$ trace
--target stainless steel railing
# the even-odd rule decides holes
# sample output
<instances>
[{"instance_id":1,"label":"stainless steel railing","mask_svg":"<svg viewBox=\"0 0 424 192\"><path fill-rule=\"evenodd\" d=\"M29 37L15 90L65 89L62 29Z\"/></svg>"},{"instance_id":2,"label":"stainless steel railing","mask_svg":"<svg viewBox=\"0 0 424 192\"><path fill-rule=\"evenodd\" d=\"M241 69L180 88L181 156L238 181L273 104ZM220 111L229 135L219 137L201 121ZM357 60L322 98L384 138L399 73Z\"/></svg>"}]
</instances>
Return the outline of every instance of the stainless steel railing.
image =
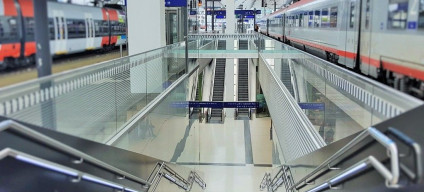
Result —
<instances>
[{"instance_id":1,"label":"stainless steel railing","mask_svg":"<svg viewBox=\"0 0 424 192\"><path fill-rule=\"evenodd\" d=\"M115 167L102 161L87 154L69 146L59 141L42 134L12 120L7 120L0 123L0 132L7 131L5 130L10 130L29 138L33 140L48 146L57 150L73 156L79 159L79 162L85 161L93 164L106 170L116 174L120 176L138 183L147 188L152 184L149 182L131 174Z\"/></svg>"},{"instance_id":2,"label":"stainless steel railing","mask_svg":"<svg viewBox=\"0 0 424 192\"><path fill-rule=\"evenodd\" d=\"M169 166L164 162L161 163L157 163L156 166L151 174L148 179L148 181L152 183L152 188L151 192L154 192L159 184L162 178L165 178L176 185L182 189L186 191L191 191L192 188L195 181L203 190L206 189L206 184L204 180L195 172L191 171L188 179L183 178L181 175L176 172Z\"/></svg>"},{"instance_id":3,"label":"stainless steel railing","mask_svg":"<svg viewBox=\"0 0 424 192\"><path fill-rule=\"evenodd\" d=\"M133 189L111 181L80 171L49 161L39 158L10 148L6 148L0 151L0 161L7 157L11 157L19 161L36 166L72 177L73 177L72 182L77 183L83 180L94 183L122 191L135 192L139 192Z\"/></svg>"},{"instance_id":4,"label":"stainless steel railing","mask_svg":"<svg viewBox=\"0 0 424 192\"><path fill-rule=\"evenodd\" d=\"M202 189L206 189L206 184L202 178L195 172L191 170L188 180L185 179L176 172L165 163L158 163L152 172L147 181L140 178L117 168L93 157L47 136L42 134L12 120L7 120L0 123L0 132L8 130L15 132L28 138L69 155L79 158L72 163L79 164L85 161L102 168L115 174L122 179L127 179L135 182L141 184L142 188L149 189L152 187L155 192L161 178L164 177L186 191L190 191L195 181ZM74 182L79 182L81 179L100 184L124 191L134 192L135 190L126 187L80 171L61 165L18 151L8 148L1 150L0 153L0 161L6 157L11 157L24 162L71 176L75 177Z\"/></svg>"},{"instance_id":5,"label":"stainless steel railing","mask_svg":"<svg viewBox=\"0 0 424 192\"><path fill-rule=\"evenodd\" d=\"M337 159L362 141L369 136L376 140L385 147L389 151L389 155L391 164L391 169L389 170L380 162L371 156L358 163L332 179L329 182L312 189L311 191L320 191L345 180L358 172L365 170L369 166L373 166L386 180L388 187L397 187L398 185L400 168L399 164L398 149L396 143L385 135L375 128L371 127L364 131L360 134L354 139L315 169L310 173L301 179L296 183L289 188L289 190L298 190L307 184L312 182L316 179L308 180L313 176L324 169L334 169L331 165Z\"/></svg>"}]
</instances>

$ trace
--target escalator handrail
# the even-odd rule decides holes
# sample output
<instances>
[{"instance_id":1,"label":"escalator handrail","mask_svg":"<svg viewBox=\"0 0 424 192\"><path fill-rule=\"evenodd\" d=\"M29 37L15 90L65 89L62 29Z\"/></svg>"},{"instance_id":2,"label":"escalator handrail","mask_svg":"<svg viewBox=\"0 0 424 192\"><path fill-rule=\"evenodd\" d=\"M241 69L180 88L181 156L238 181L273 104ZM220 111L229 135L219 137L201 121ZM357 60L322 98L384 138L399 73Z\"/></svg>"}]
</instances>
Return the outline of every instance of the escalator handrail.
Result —
<instances>
[{"instance_id":1,"label":"escalator handrail","mask_svg":"<svg viewBox=\"0 0 424 192\"><path fill-rule=\"evenodd\" d=\"M123 191L133 192L137 192L136 190L126 187L116 183L84 172L62 165L37 157L30 155L26 153L9 148L6 148L0 151L0 161L7 157L11 157L19 161L46 169L67 175L75 178L71 181L75 183L83 180L109 187Z\"/></svg>"},{"instance_id":2,"label":"escalator handrail","mask_svg":"<svg viewBox=\"0 0 424 192\"><path fill-rule=\"evenodd\" d=\"M391 167L392 177L389 182L389 185L397 185L399 178L399 166L398 151L396 143L378 130L374 127L370 127L362 132L345 146L325 161L319 166L310 173L301 179L296 183L294 185L290 186L289 190L299 189L296 187L309 181L307 180L320 171L325 168L329 168L331 163L333 163L337 159L362 141L369 136L371 136L381 144L387 149L389 150L390 154Z\"/></svg>"},{"instance_id":3,"label":"escalator handrail","mask_svg":"<svg viewBox=\"0 0 424 192\"><path fill-rule=\"evenodd\" d=\"M6 120L1 122L0 123L0 132L8 130L12 130L33 140L41 143L57 150L68 154L93 164L107 170L136 182L144 186L148 187L152 184L140 178L106 163L85 153L80 151L52 138L38 132L23 125L12 120Z\"/></svg>"}]
</instances>

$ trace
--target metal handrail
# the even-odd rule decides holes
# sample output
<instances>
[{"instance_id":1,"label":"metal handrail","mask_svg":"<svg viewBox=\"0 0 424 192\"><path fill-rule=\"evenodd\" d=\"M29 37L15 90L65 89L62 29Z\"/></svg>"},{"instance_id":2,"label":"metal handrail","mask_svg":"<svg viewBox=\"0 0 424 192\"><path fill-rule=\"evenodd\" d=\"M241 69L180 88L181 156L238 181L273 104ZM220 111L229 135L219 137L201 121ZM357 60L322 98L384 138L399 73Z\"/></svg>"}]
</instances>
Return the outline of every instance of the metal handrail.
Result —
<instances>
[{"instance_id":1,"label":"metal handrail","mask_svg":"<svg viewBox=\"0 0 424 192\"><path fill-rule=\"evenodd\" d=\"M416 183L422 182L421 181L423 176L422 157L422 153L421 146L415 141L411 138L400 131L392 127L389 127L387 133L388 135L392 135L393 136L409 147L413 152L414 157L415 159L414 163L415 169L413 173L409 168L408 168L401 163L400 167L406 174L412 180Z\"/></svg>"},{"instance_id":2,"label":"metal handrail","mask_svg":"<svg viewBox=\"0 0 424 192\"><path fill-rule=\"evenodd\" d=\"M310 173L301 179L296 183L289 188L289 190L300 189L299 185L311 182L307 180L320 171L325 168L330 169L333 162L362 141L369 136L371 136L389 150L389 154L391 162L391 177L385 177L388 183L388 186L396 187L399 179L399 166L398 151L396 143L375 128L371 127L362 132L355 138L344 147L338 151Z\"/></svg>"},{"instance_id":3,"label":"metal handrail","mask_svg":"<svg viewBox=\"0 0 424 192\"><path fill-rule=\"evenodd\" d=\"M152 192L156 191L158 185L162 177L166 178L168 180L186 191L191 191L192 187L195 181L202 189L206 189L206 184L204 181L196 172L192 171L190 172L188 180L185 179L171 168L164 162L160 162L162 163L157 163L153 171L150 175L148 179L151 183L155 183L151 186L153 187L151 191Z\"/></svg>"},{"instance_id":4,"label":"metal handrail","mask_svg":"<svg viewBox=\"0 0 424 192\"><path fill-rule=\"evenodd\" d=\"M86 161L102 168L109 171L136 182L140 184L145 187L148 187L152 184L140 178L122 170L115 167L106 163L87 154L69 146L59 141L42 134L23 125L12 120L6 120L1 122L0 123L0 132L8 130L14 131L31 139L41 143L62 152L66 153L75 157L79 158L80 161Z\"/></svg>"},{"instance_id":5,"label":"metal handrail","mask_svg":"<svg viewBox=\"0 0 424 192\"><path fill-rule=\"evenodd\" d=\"M76 178L71 180L74 183L80 182L81 180L85 180L91 182L123 191L134 192L138 192L138 191L121 185L90 174L85 173L72 168L39 158L10 148L6 148L0 151L0 161L7 157L11 157L19 161L50 170L70 176Z\"/></svg>"},{"instance_id":6,"label":"metal handrail","mask_svg":"<svg viewBox=\"0 0 424 192\"><path fill-rule=\"evenodd\" d=\"M394 179L393 178L393 176L391 172L384 165L384 164L379 161L373 156L370 156L365 159L350 167L341 173L333 177L322 184L309 190L306 191L309 192L317 192L322 191L328 188L333 189L338 189L335 186L340 184L366 170L370 167L372 167L376 169L378 173L383 176L386 180L386 181ZM389 187L398 187L398 185L393 185L386 182L386 186Z\"/></svg>"}]
</instances>

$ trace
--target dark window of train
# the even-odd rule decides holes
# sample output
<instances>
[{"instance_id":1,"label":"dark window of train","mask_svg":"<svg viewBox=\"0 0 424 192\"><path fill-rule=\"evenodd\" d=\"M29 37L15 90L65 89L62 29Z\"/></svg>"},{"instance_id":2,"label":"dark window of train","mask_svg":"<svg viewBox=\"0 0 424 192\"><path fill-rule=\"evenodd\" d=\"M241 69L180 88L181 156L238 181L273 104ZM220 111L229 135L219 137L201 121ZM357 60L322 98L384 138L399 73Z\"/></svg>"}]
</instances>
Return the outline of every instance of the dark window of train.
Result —
<instances>
[{"instance_id":1,"label":"dark window of train","mask_svg":"<svg viewBox=\"0 0 424 192\"><path fill-rule=\"evenodd\" d=\"M420 28L424 28L424 0L420 0L419 12L418 27Z\"/></svg>"},{"instance_id":2,"label":"dark window of train","mask_svg":"<svg viewBox=\"0 0 424 192\"><path fill-rule=\"evenodd\" d=\"M366 9L365 24L365 28L368 29L369 29L370 23L370 0L367 0L366 5Z\"/></svg>"},{"instance_id":3,"label":"dark window of train","mask_svg":"<svg viewBox=\"0 0 424 192\"><path fill-rule=\"evenodd\" d=\"M35 23L34 18L27 18L29 17L25 18L26 32L26 39L27 43L29 41L34 41L35 39Z\"/></svg>"},{"instance_id":4,"label":"dark window of train","mask_svg":"<svg viewBox=\"0 0 424 192\"><path fill-rule=\"evenodd\" d=\"M317 10L316 12L315 10L314 19L314 27L318 28L319 26L320 28L320 15L321 11Z\"/></svg>"},{"instance_id":5,"label":"dark window of train","mask_svg":"<svg viewBox=\"0 0 424 192\"><path fill-rule=\"evenodd\" d=\"M336 28L337 26L337 21L338 11L338 7L333 7L331 8L330 9L330 27L332 28Z\"/></svg>"},{"instance_id":6,"label":"dark window of train","mask_svg":"<svg viewBox=\"0 0 424 192\"><path fill-rule=\"evenodd\" d=\"M5 22L7 23L4 27L5 32L4 33L5 37L4 35L6 41L4 42L11 43L17 42L19 41L18 30L17 21L17 17L5 17Z\"/></svg>"},{"instance_id":7,"label":"dark window of train","mask_svg":"<svg viewBox=\"0 0 424 192\"><path fill-rule=\"evenodd\" d=\"M388 28L391 29L405 29L407 26L408 6L408 4L409 0L389 0L389 5L388 10L389 8L388 21Z\"/></svg>"},{"instance_id":8,"label":"dark window of train","mask_svg":"<svg viewBox=\"0 0 424 192\"><path fill-rule=\"evenodd\" d=\"M54 26L54 22L52 18L47 19L49 20L48 23L49 30L49 34L50 40L54 40L55 35Z\"/></svg>"},{"instance_id":9,"label":"dark window of train","mask_svg":"<svg viewBox=\"0 0 424 192\"><path fill-rule=\"evenodd\" d=\"M350 11L350 17L349 24L350 28L354 28L355 22L355 13L356 15L355 10L355 2L351 2Z\"/></svg>"},{"instance_id":10,"label":"dark window of train","mask_svg":"<svg viewBox=\"0 0 424 192\"><path fill-rule=\"evenodd\" d=\"M330 24L329 17L328 12L329 14L327 7L326 9L322 9L321 16L322 14L321 19L321 27L325 28L329 27L329 22Z\"/></svg>"}]
</instances>

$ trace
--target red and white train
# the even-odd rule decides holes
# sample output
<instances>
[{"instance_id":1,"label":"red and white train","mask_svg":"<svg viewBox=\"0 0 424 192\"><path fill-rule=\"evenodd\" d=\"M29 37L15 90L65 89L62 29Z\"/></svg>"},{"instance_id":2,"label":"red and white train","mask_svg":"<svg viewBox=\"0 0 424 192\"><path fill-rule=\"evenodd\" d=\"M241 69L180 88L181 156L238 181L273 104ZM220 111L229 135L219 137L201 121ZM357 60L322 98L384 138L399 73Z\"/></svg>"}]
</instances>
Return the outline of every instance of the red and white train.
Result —
<instances>
[{"instance_id":1,"label":"red and white train","mask_svg":"<svg viewBox=\"0 0 424 192\"><path fill-rule=\"evenodd\" d=\"M49 1L48 4L49 32L50 40L50 51L52 55L61 55L80 52L97 49L109 49L126 42L126 33L125 14L123 11L114 9L83 6L53 2ZM33 64L36 50L34 38L34 28L36 27L34 23L34 15L33 0L0 0L0 70Z\"/></svg>"},{"instance_id":2,"label":"red and white train","mask_svg":"<svg viewBox=\"0 0 424 192\"><path fill-rule=\"evenodd\" d=\"M410 93L424 98L424 0L302 0L263 18L259 23L261 33L265 34L308 52L336 63L358 71L363 74L379 79L402 91Z\"/></svg>"}]
</instances>

